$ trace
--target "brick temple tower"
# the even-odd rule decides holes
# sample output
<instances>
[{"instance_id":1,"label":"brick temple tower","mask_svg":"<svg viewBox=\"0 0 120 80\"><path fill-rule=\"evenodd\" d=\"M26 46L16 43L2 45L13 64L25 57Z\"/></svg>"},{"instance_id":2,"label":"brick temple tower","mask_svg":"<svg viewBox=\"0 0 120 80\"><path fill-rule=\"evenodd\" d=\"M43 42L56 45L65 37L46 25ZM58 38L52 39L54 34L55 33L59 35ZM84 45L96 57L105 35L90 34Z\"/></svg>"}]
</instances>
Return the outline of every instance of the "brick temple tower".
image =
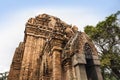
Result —
<instances>
[{"instance_id":1,"label":"brick temple tower","mask_svg":"<svg viewBox=\"0 0 120 80\"><path fill-rule=\"evenodd\" d=\"M9 80L103 80L102 77L100 69L100 62L99 60L97 51L92 41L85 33L78 31L78 29L76 26L72 26L67 24L59 19L59 18L45 14L43 14L34 18L30 18L26 24L24 41L19 44L19 47L17 47L14 55L9 74L8 79Z\"/></svg>"}]
</instances>

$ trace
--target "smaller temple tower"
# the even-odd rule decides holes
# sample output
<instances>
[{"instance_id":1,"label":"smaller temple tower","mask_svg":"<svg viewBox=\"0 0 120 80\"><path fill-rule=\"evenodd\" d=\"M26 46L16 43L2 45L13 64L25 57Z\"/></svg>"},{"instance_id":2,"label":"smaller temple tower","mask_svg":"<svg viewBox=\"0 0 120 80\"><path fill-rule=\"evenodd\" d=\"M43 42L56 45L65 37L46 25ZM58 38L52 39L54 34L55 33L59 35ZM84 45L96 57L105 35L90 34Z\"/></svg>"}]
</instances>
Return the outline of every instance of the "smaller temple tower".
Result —
<instances>
[{"instance_id":1,"label":"smaller temple tower","mask_svg":"<svg viewBox=\"0 0 120 80\"><path fill-rule=\"evenodd\" d=\"M30 18L26 24L24 41L20 43L18 48L16 48L16 49L11 66L8 78L8 80L103 80L102 77L100 69L100 62L99 60L97 51L91 39L83 32L78 31L78 29L76 26L72 26L68 24L67 24L58 18L47 14L42 14L40 15L39 15L34 18Z\"/></svg>"}]
</instances>

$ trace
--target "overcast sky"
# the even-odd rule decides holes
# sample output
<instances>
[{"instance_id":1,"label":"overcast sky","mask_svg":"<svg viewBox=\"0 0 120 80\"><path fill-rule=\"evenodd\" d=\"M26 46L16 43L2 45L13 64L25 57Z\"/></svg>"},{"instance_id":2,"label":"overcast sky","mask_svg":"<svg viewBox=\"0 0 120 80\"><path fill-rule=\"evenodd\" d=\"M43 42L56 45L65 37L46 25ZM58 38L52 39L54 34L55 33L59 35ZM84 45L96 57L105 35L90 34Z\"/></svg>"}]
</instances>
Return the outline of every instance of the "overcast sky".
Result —
<instances>
[{"instance_id":1,"label":"overcast sky","mask_svg":"<svg viewBox=\"0 0 120 80\"><path fill-rule=\"evenodd\" d=\"M75 25L79 27L79 30L83 31L84 30L84 26L89 25L95 25L100 21L104 20L105 18L106 17L113 13L118 12L116 11L120 10L120 0L0 0L0 72L9 71L10 65L11 64L15 49L18 46L19 42L23 41L24 35L25 24L30 17L34 17L38 15L39 14L47 13L48 14L59 17L62 20L69 24Z\"/></svg>"}]
</instances>

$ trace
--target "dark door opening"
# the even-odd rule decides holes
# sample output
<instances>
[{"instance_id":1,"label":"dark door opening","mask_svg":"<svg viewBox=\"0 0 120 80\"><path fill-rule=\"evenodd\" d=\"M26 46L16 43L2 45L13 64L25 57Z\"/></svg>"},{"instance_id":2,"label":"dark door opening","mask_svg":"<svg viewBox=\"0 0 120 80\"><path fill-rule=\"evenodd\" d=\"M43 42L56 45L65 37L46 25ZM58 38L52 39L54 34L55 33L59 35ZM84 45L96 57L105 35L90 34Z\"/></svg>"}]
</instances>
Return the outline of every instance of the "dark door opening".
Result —
<instances>
[{"instance_id":1,"label":"dark door opening","mask_svg":"<svg viewBox=\"0 0 120 80\"><path fill-rule=\"evenodd\" d=\"M86 71L87 76L88 80L95 80L93 78L94 74L94 70L93 72L94 68L92 59L86 59L86 63L88 64L85 65Z\"/></svg>"},{"instance_id":2,"label":"dark door opening","mask_svg":"<svg viewBox=\"0 0 120 80\"><path fill-rule=\"evenodd\" d=\"M97 77L95 68L93 60L92 51L92 50L89 44L87 42L84 47L84 51L86 60L86 66L85 64L86 72L88 80L98 80Z\"/></svg>"}]
</instances>

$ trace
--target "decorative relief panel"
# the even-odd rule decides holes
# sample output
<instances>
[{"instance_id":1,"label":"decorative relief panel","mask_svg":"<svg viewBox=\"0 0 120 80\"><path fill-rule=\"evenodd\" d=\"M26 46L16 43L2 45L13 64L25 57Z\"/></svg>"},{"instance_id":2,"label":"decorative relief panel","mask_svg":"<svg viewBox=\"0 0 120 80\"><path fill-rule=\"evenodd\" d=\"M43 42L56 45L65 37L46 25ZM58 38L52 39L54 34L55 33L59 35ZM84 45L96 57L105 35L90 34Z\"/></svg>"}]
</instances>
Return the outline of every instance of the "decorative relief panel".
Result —
<instances>
[{"instance_id":1,"label":"decorative relief panel","mask_svg":"<svg viewBox=\"0 0 120 80\"><path fill-rule=\"evenodd\" d=\"M92 59L92 50L89 44L87 43L85 43L84 50L85 57L88 59Z\"/></svg>"}]
</instances>

